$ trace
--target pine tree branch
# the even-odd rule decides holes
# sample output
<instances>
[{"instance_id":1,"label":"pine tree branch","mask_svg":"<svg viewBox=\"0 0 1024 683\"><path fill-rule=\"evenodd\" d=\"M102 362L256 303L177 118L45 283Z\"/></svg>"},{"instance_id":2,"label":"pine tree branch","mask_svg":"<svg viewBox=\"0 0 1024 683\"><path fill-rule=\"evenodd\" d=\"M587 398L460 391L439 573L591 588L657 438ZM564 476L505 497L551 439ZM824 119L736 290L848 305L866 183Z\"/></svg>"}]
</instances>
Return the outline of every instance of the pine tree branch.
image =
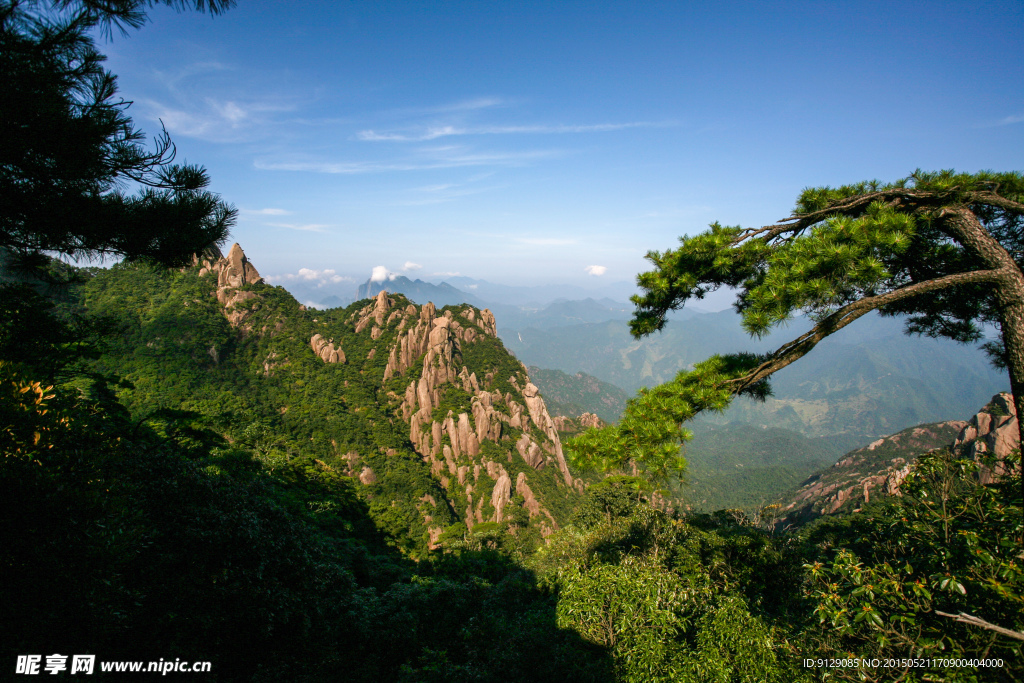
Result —
<instances>
[{"instance_id":1,"label":"pine tree branch","mask_svg":"<svg viewBox=\"0 0 1024 683\"><path fill-rule=\"evenodd\" d=\"M797 233L827 218L838 214L849 215L859 213L874 202L880 201L904 208L912 208L920 204L945 204L961 188L955 187L939 192L928 190L918 190L911 188L894 188L867 193L834 203L822 209L805 214L791 216L772 225L749 229L742 232L733 243L738 244L756 237L767 242L787 233ZM962 198L962 203L991 205L1010 212L1024 214L1024 204L1004 197L992 191L975 191L966 193Z\"/></svg>"},{"instance_id":2,"label":"pine tree branch","mask_svg":"<svg viewBox=\"0 0 1024 683\"><path fill-rule=\"evenodd\" d=\"M748 374L724 383L734 394L738 394L809 353L820 341L871 311L910 297L959 285L996 282L1005 274L1000 270L982 270L954 274L906 286L882 295L861 299L841 308L823 319L806 333L779 348L764 362Z\"/></svg>"}]
</instances>

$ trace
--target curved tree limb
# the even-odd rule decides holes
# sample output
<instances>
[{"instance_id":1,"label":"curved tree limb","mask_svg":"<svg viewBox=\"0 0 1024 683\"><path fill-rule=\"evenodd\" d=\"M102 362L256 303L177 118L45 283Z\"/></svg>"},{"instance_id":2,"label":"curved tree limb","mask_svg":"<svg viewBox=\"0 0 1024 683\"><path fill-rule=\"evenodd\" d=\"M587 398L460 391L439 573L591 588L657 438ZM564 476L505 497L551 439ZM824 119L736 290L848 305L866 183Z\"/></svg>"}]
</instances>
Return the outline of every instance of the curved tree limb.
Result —
<instances>
[{"instance_id":1,"label":"curved tree limb","mask_svg":"<svg viewBox=\"0 0 1024 683\"><path fill-rule=\"evenodd\" d=\"M753 238L760 238L766 242L786 233L799 232L827 218L838 214L845 215L862 210L877 200L897 205L922 204L941 205L948 202L959 188L955 187L941 192L908 188L891 188L855 196L843 201L837 202L823 209L805 214L791 216L771 225L744 230L733 243L738 244ZM991 191L972 191L964 194L960 199L965 204L987 204L1010 212L1024 214L1024 204L999 195Z\"/></svg>"},{"instance_id":2,"label":"curved tree limb","mask_svg":"<svg viewBox=\"0 0 1024 683\"><path fill-rule=\"evenodd\" d=\"M805 334L787 343L771 354L769 358L744 376L729 381L725 384L734 394L738 394L809 353L820 341L853 322L867 313L886 305L917 295L959 285L996 282L1006 275L1000 270L983 270L955 274L906 286L878 296L864 298L843 307L826 317Z\"/></svg>"}]
</instances>

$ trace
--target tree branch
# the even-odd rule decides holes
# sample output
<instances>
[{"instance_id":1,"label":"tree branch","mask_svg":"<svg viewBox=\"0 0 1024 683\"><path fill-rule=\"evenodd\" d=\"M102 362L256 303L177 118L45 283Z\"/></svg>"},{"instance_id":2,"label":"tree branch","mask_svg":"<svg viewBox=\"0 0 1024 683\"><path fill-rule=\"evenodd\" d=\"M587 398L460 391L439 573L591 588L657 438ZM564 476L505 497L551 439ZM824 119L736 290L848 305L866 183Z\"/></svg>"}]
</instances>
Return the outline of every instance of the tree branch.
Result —
<instances>
[{"instance_id":1,"label":"tree branch","mask_svg":"<svg viewBox=\"0 0 1024 683\"><path fill-rule=\"evenodd\" d=\"M958 622L964 623L980 627L1014 639L1024 641L1024 633L1004 628L991 623L975 616L962 613L955 615L935 610L935 614L953 619Z\"/></svg>"},{"instance_id":2,"label":"tree branch","mask_svg":"<svg viewBox=\"0 0 1024 683\"><path fill-rule=\"evenodd\" d=\"M806 333L779 348L764 362L748 374L724 383L734 394L738 394L809 353L820 341L853 322L867 313L883 306L914 296L959 285L998 281L1005 274L1000 270L983 270L954 274L906 286L882 295L861 299L839 309L825 318Z\"/></svg>"},{"instance_id":3,"label":"tree branch","mask_svg":"<svg viewBox=\"0 0 1024 683\"><path fill-rule=\"evenodd\" d=\"M958 188L953 188L940 192L910 188L891 188L855 196L832 204L825 208L807 214L791 216L772 225L745 230L737 237L736 244L754 238L760 238L767 242L787 232L798 232L836 214L849 214L862 209L876 201L898 202L945 203ZM1008 211L1024 214L1024 204L1001 196L991 191L967 192L963 203L975 203L995 206Z\"/></svg>"},{"instance_id":4,"label":"tree branch","mask_svg":"<svg viewBox=\"0 0 1024 683\"><path fill-rule=\"evenodd\" d=\"M977 192L969 194L968 203L977 203L991 205L1009 211L1016 213L1024 214L1024 203L1017 202L1001 196L993 192Z\"/></svg>"}]
</instances>

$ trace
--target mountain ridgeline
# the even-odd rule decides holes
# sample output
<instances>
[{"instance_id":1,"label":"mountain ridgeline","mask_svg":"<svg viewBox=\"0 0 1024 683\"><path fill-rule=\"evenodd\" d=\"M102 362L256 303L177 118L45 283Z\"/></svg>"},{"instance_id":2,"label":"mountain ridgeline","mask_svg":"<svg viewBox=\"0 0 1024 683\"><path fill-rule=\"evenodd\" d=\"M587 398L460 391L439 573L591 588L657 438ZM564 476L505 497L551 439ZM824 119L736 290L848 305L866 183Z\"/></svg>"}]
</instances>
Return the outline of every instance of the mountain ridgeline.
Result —
<instances>
[{"instance_id":1,"label":"mountain ridgeline","mask_svg":"<svg viewBox=\"0 0 1024 683\"><path fill-rule=\"evenodd\" d=\"M262 447L270 464L304 457L359 483L378 523L411 552L424 552L446 541L464 541L474 528L510 530L525 547L536 543L563 524L585 484L569 472L551 416L522 364L504 350L490 312L463 305L438 309L432 304L417 306L403 296L384 292L343 309L307 310L282 289L266 285L237 244L225 258L213 253L183 272L162 272L127 266L96 272L85 286L85 304L94 314L117 313L128 328L120 346L105 354L100 363L133 383L123 396L130 409L141 416L167 406L194 411L225 426L240 439L266 437Z\"/></svg>"},{"instance_id":2,"label":"mountain ridgeline","mask_svg":"<svg viewBox=\"0 0 1024 683\"><path fill-rule=\"evenodd\" d=\"M1007 474L1006 460L1020 445L1016 411L1010 393L996 395L968 421L954 420L915 426L876 440L864 447L852 450L830 466L819 470L778 498L782 525L800 525L822 516L859 511L865 504L901 494L901 486L919 456L937 450L945 450L962 459L977 462L979 483L986 485Z\"/></svg>"},{"instance_id":3,"label":"mountain ridgeline","mask_svg":"<svg viewBox=\"0 0 1024 683\"><path fill-rule=\"evenodd\" d=\"M777 489L799 485L804 467L821 468L837 447L781 428L713 426L690 443L692 495L673 511L636 476L584 480L569 469L558 436L602 424L594 412L553 417L525 367L504 348L489 310L416 303L384 291L342 309L308 310L281 288L267 286L237 244L226 256L212 251L182 271L128 263L82 272L59 302L48 302L26 285L9 286L0 300L12 322L0 328L0 411L4 456L0 477L0 512L8 522L0 571L0 639L9 658L28 652L95 652L110 660L211 660L217 681L608 681L816 681L803 656L893 658L917 646L925 657L990 657L1006 664L976 670L979 680L1019 680L1020 645L942 616L963 612L1020 631L1019 505L1001 473L1016 457L1007 453L1003 466L943 452L894 456L883 444L867 450L880 466L910 466L895 495L879 500L889 486L874 471L850 470L820 495L816 515L837 491L870 492L870 514L826 514L795 533L774 535L763 516L713 508L747 482L768 477ZM962 444L974 454L1012 447L1005 399L965 428ZM537 373L555 396L602 401L602 384L590 376ZM748 487L745 501L754 504L768 491ZM915 432L905 445L928 447ZM954 667L932 658L935 673ZM967 545L936 542L942 533ZM870 460L851 453L850 466Z\"/></svg>"}]
</instances>

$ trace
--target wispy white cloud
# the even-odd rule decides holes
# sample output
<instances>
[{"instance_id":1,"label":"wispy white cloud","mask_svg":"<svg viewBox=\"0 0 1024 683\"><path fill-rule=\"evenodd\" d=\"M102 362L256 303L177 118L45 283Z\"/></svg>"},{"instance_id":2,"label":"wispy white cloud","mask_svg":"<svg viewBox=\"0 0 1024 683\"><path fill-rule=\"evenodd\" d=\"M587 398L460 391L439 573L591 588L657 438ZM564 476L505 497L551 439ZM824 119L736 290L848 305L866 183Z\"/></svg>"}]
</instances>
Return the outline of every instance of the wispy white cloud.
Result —
<instances>
[{"instance_id":1,"label":"wispy white cloud","mask_svg":"<svg viewBox=\"0 0 1024 683\"><path fill-rule=\"evenodd\" d=\"M273 216L290 215L291 212L277 208L264 208L262 209L241 209L241 214L254 215L268 215Z\"/></svg>"},{"instance_id":2,"label":"wispy white cloud","mask_svg":"<svg viewBox=\"0 0 1024 683\"><path fill-rule=\"evenodd\" d=\"M431 106L420 106L404 107L380 113L384 118L409 118L426 115L449 114L464 114L499 107L506 106L511 102L506 98L487 96L469 98Z\"/></svg>"},{"instance_id":3,"label":"wispy white cloud","mask_svg":"<svg viewBox=\"0 0 1024 683\"><path fill-rule=\"evenodd\" d=\"M169 132L176 135L219 141L235 141L250 134L256 129L272 124L272 114L291 111L296 108L296 103L281 101L255 101L223 100L208 97L204 98L176 98L182 100L178 105L147 99L140 102L150 117L160 119Z\"/></svg>"},{"instance_id":4,"label":"wispy white cloud","mask_svg":"<svg viewBox=\"0 0 1024 683\"><path fill-rule=\"evenodd\" d=\"M1010 125L1019 123L1024 122L1024 115L1018 115L1014 116L1008 116L1000 120L997 125Z\"/></svg>"},{"instance_id":5,"label":"wispy white cloud","mask_svg":"<svg viewBox=\"0 0 1024 683\"><path fill-rule=\"evenodd\" d=\"M413 271L422 269L423 267L422 265L415 263L411 261L406 261L402 270L407 271Z\"/></svg>"},{"instance_id":6,"label":"wispy white cloud","mask_svg":"<svg viewBox=\"0 0 1024 683\"><path fill-rule=\"evenodd\" d=\"M461 272L453 271L447 272L437 272L429 274L433 276L452 277L459 276Z\"/></svg>"},{"instance_id":7,"label":"wispy white cloud","mask_svg":"<svg viewBox=\"0 0 1024 683\"><path fill-rule=\"evenodd\" d=\"M590 265L585 268L585 271L592 276L600 276L604 275L607 271L607 267L598 265Z\"/></svg>"},{"instance_id":8,"label":"wispy white cloud","mask_svg":"<svg viewBox=\"0 0 1024 683\"><path fill-rule=\"evenodd\" d=\"M429 109L439 113L447 112L464 111L470 111L491 108L504 105L506 102L504 99L496 97L477 97L450 103Z\"/></svg>"},{"instance_id":9,"label":"wispy white cloud","mask_svg":"<svg viewBox=\"0 0 1024 683\"><path fill-rule=\"evenodd\" d=\"M410 198L399 201L399 205L410 206L431 205L453 201L463 197L490 191L501 186L492 184L484 185L479 184L480 181L493 176L495 171L474 174L461 183L448 183L416 187L409 190L412 195Z\"/></svg>"},{"instance_id":10,"label":"wispy white cloud","mask_svg":"<svg viewBox=\"0 0 1024 683\"><path fill-rule=\"evenodd\" d=\"M318 287L323 287L332 284L338 284L342 282L354 282L353 278L348 276L338 275L334 269L328 269L320 270L305 268L300 268L297 273L288 273L280 275L269 276L265 278L268 282L272 284L284 282L303 282L307 284L314 284Z\"/></svg>"},{"instance_id":11,"label":"wispy white cloud","mask_svg":"<svg viewBox=\"0 0 1024 683\"><path fill-rule=\"evenodd\" d=\"M219 142L234 142L251 140L267 134L268 129L280 123L278 114L297 110L301 102L307 101L314 95L296 92L295 86L279 74L250 72L243 68L214 61L200 61L169 69L150 72L157 89L147 97L137 99L137 105L145 118L160 119L167 130L176 136L191 137Z\"/></svg>"},{"instance_id":12,"label":"wispy white cloud","mask_svg":"<svg viewBox=\"0 0 1024 683\"><path fill-rule=\"evenodd\" d=\"M709 213L713 211L713 207L705 205L694 205L674 208L654 210L646 212L640 215L641 218L656 219L675 219L686 218Z\"/></svg>"},{"instance_id":13,"label":"wispy white cloud","mask_svg":"<svg viewBox=\"0 0 1024 683\"><path fill-rule=\"evenodd\" d=\"M514 240L523 244L539 246L557 246L577 244L579 240L567 238L527 238L519 237Z\"/></svg>"},{"instance_id":14,"label":"wispy white cloud","mask_svg":"<svg viewBox=\"0 0 1024 683\"><path fill-rule=\"evenodd\" d=\"M288 159L276 160L264 158L255 160L254 167L259 170L296 171L349 175L401 171L413 171L480 166L521 166L537 160L555 157L564 154L559 150L534 150L519 152L486 152L474 153L470 152L452 153L454 148L437 148L420 150L427 158L393 162L361 161L338 162L321 160L299 159Z\"/></svg>"},{"instance_id":15,"label":"wispy white cloud","mask_svg":"<svg viewBox=\"0 0 1024 683\"><path fill-rule=\"evenodd\" d=\"M285 228L293 230L324 233L328 231L325 229L332 226L325 224L304 224L278 223L265 223L269 226Z\"/></svg>"},{"instance_id":16,"label":"wispy white cloud","mask_svg":"<svg viewBox=\"0 0 1024 683\"><path fill-rule=\"evenodd\" d=\"M448 136L462 134L453 127L449 126L439 128L431 129L424 133L415 136L411 136L394 133L377 133L372 130L366 130L358 132L355 137L360 140L367 141L426 141Z\"/></svg>"},{"instance_id":17,"label":"wispy white cloud","mask_svg":"<svg viewBox=\"0 0 1024 683\"><path fill-rule=\"evenodd\" d=\"M583 125L534 125L518 126L514 125L496 126L481 126L459 127L451 125L429 127L417 132L378 132L372 129L360 131L356 135L356 139L366 141L422 142L452 136L524 134L571 134L615 131L632 128L651 127L661 127L674 124L651 122L630 122Z\"/></svg>"},{"instance_id":18,"label":"wispy white cloud","mask_svg":"<svg viewBox=\"0 0 1024 683\"><path fill-rule=\"evenodd\" d=\"M413 188L413 191L427 193L436 193L443 192L450 189L459 187L459 185L454 183L448 183L446 184L440 184Z\"/></svg>"}]
</instances>

